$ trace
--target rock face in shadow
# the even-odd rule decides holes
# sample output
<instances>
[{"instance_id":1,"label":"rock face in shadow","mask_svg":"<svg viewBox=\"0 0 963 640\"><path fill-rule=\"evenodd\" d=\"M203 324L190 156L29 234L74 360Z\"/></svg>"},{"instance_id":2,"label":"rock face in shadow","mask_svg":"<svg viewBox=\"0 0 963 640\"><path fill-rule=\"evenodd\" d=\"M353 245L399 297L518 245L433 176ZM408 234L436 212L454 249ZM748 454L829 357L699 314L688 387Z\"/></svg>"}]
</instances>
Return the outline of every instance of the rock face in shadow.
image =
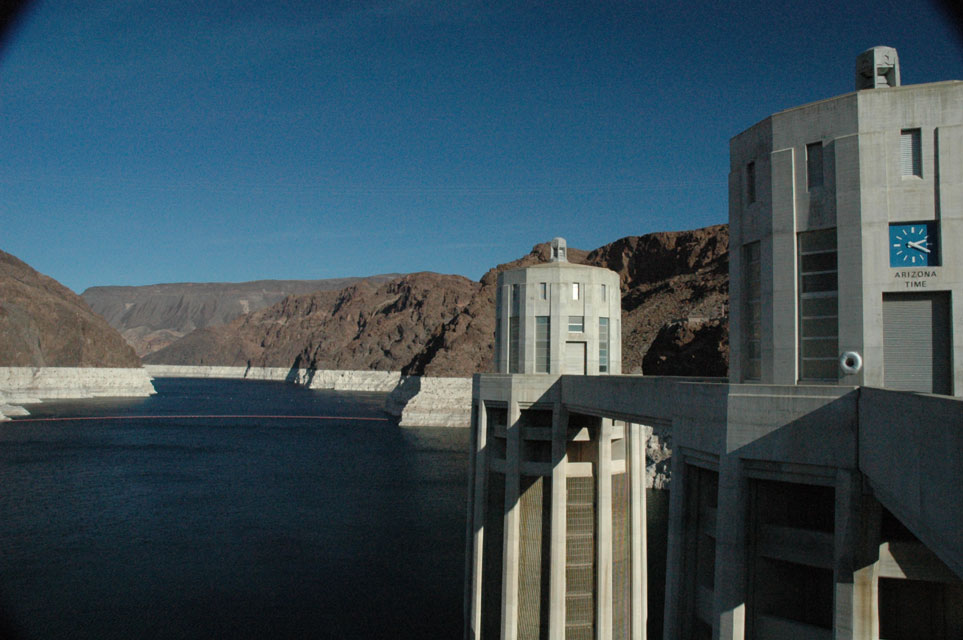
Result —
<instances>
[{"instance_id":1,"label":"rock face in shadow","mask_svg":"<svg viewBox=\"0 0 963 640\"><path fill-rule=\"evenodd\" d=\"M195 330L228 323L241 315L254 312L279 302L288 296L326 290L339 290L364 278L339 278L316 280L265 280L237 283L174 283L140 286L108 286L87 288L81 295L94 311L104 317L133 347L139 356L159 350ZM396 279L400 274L385 274L369 277L372 282L381 283Z\"/></svg>"},{"instance_id":2,"label":"rock face in shadow","mask_svg":"<svg viewBox=\"0 0 963 640\"><path fill-rule=\"evenodd\" d=\"M725 366L728 352L728 324L726 318L688 318L664 326L659 332L645 355L642 365L645 373L651 375L667 375L705 377L727 376L727 370Z\"/></svg>"},{"instance_id":3,"label":"rock face in shadow","mask_svg":"<svg viewBox=\"0 0 963 640\"><path fill-rule=\"evenodd\" d=\"M142 366L134 351L104 319L93 312L80 297L53 279L39 273L14 256L0 251L0 367L106 367L133 368Z\"/></svg>"},{"instance_id":4,"label":"rock face in shadow","mask_svg":"<svg viewBox=\"0 0 963 640\"><path fill-rule=\"evenodd\" d=\"M341 290L291 296L268 308L238 318L228 325L197 330L171 345L144 358L146 362L158 364L287 367L339 369L399 370L406 374L447 377L492 370L495 311L494 297L498 272L548 261L549 243L542 243L518 260L492 268L477 283L461 277L428 273L411 274L380 286L364 281ZM691 231L658 233L624 238L590 252L569 248L569 261L609 268L620 274L623 306L622 331L623 373L643 372L643 360L662 328L692 318L705 318L723 327L716 350L706 347L702 375L725 375L729 350L724 330L728 309L728 227L720 225ZM676 355L667 353L659 366L670 372L676 359L686 358L686 346L679 342Z\"/></svg>"},{"instance_id":5,"label":"rock face in shadow","mask_svg":"<svg viewBox=\"0 0 963 640\"><path fill-rule=\"evenodd\" d=\"M586 258L587 263L609 268L621 275L623 322L622 330L622 373L655 373L644 368L643 359L663 327L690 318L728 318L728 225L717 225L691 231L658 233L624 238L591 252ZM712 369L721 373L695 375L725 375L728 361L728 341L718 355L721 362Z\"/></svg>"}]
</instances>

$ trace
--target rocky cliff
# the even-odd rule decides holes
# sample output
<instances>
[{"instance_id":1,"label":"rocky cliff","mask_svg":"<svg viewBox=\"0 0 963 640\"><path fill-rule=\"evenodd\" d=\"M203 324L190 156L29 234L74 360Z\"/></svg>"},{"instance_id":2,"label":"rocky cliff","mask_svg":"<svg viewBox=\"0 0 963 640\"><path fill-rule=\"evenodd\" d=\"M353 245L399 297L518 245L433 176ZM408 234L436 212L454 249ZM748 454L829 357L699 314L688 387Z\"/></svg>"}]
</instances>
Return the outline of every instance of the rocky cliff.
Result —
<instances>
[{"instance_id":1,"label":"rocky cliff","mask_svg":"<svg viewBox=\"0 0 963 640\"><path fill-rule=\"evenodd\" d=\"M643 361L663 327L691 318L716 319L728 317L728 225L718 225L690 231L658 233L627 237L590 252L586 257L586 263L609 268L621 275L623 322L622 329L622 369L624 373L642 373L671 375L671 365L658 371L648 371ZM706 350L704 359L690 359L690 364L706 372L698 375L724 376L727 370L728 356L727 332L719 336L727 338L714 353Z\"/></svg>"},{"instance_id":2,"label":"rocky cliff","mask_svg":"<svg viewBox=\"0 0 963 640\"><path fill-rule=\"evenodd\" d=\"M14 256L0 251L0 367L140 367L140 361L134 351L104 319L91 311L90 307L77 295L53 279L39 273Z\"/></svg>"},{"instance_id":3,"label":"rocky cliff","mask_svg":"<svg viewBox=\"0 0 963 640\"><path fill-rule=\"evenodd\" d=\"M293 294L301 294L325 290L338 290L362 280L362 277L314 280L265 280L237 283L174 283L140 286L113 286L91 287L80 295L94 311L104 317L110 325L119 331L140 356L161 349L194 330L229 323L240 315L254 312L272 305ZM397 278L400 274L385 274L370 277L371 282L382 283Z\"/></svg>"},{"instance_id":4,"label":"rocky cliff","mask_svg":"<svg viewBox=\"0 0 963 640\"><path fill-rule=\"evenodd\" d=\"M93 312L81 298L54 280L39 273L12 255L0 251L0 420L28 412L12 403L33 403L45 398L75 398L97 396L145 396L154 393L150 379L134 351L105 320Z\"/></svg>"},{"instance_id":5,"label":"rocky cliff","mask_svg":"<svg viewBox=\"0 0 963 640\"><path fill-rule=\"evenodd\" d=\"M273 306L239 317L228 325L197 330L163 350L150 354L144 361L159 364L386 370L433 377L464 376L491 370L494 332L494 294L498 272L549 260L548 244L540 244L524 257L492 269L477 283L461 277L427 273L411 274L379 286L369 280L339 290L291 296ZM691 231L658 233L624 238L589 252L569 249L569 261L611 268L621 276L623 308L623 372L638 373L645 367L643 360L662 328L695 317L720 324L728 311L728 228L721 225ZM668 373L680 357L703 375L725 374L729 346L721 339L715 347L687 351L680 337L674 347L678 356L663 348L658 366Z\"/></svg>"},{"instance_id":6,"label":"rocky cliff","mask_svg":"<svg viewBox=\"0 0 963 640\"><path fill-rule=\"evenodd\" d=\"M239 317L229 324L196 331L163 350L146 356L145 362L157 364L238 366L397 371L423 349L433 330L470 303L480 286L464 277L415 272L379 286L369 280L338 290L291 296L268 308Z\"/></svg>"}]
</instances>

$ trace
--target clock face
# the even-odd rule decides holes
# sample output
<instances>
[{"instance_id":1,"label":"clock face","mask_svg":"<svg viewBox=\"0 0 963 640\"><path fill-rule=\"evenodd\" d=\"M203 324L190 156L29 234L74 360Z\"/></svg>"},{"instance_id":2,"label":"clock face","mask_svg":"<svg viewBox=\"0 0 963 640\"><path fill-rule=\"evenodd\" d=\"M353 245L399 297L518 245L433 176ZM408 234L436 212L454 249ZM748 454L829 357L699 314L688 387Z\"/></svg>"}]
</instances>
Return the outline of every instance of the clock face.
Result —
<instances>
[{"instance_id":1,"label":"clock face","mask_svg":"<svg viewBox=\"0 0 963 640\"><path fill-rule=\"evenodd\" d=\"M925 223L891 224L889 229L890 257L890 267L896 267L939 266L937 234L937 226L935 222L923 222Z\"/></svg>"}]
</instances>

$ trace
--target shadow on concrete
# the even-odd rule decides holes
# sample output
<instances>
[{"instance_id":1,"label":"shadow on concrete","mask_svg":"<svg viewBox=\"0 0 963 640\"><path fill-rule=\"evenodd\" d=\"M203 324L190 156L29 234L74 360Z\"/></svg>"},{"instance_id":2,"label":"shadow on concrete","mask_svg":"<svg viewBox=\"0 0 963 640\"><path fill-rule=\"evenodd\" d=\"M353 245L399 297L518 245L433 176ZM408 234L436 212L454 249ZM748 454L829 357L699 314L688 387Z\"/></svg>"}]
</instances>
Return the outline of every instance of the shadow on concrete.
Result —
<instances>
[{"instance_id":1,"label":"shadow on concrete","mask_svg":"<svg viewBox=\"0 0 963 640\"><path fill-rule=\"evenodd\" d=\"M474 545L483 521L489 522L482 543L480 637L497 637L500 632L505 518L518 504L523 510L537 504L542 517L530 518L529 530L519 527L520 546L528 549L529 560L537 558L542 567L538 580L519 586L519 597L529 590L530 607L538 601L548 602L549 592L551 509L543 506L545 500L551 500L552 474L538 476L521 474L516 491L505 474L482 469L476 465L490 465L492 459L506 461L509 441L517 437L520 447L525 448L522 436L523 429L552 427L551 413L563 394L562 378L558 378L531 404L522 408L518 421L512 424L508 403L486 400L486 444L477 453L470 476L469 505L479 504L469 513L468 538L466 546L466 578L472 578ZM662 501L646 502L647 554L655 550L657 558L649 562L647 574L648 617L646 622L648 637L662 638L666 552L668 492L656 491L664 495ZM568 452L572 462L593 461L602 418L623 419L623 415L604 415L600 413L583 413L580 405L577 410L562 409L561 419L567 421L566 447L552 451L548 460L552 469L557 468ZM581 452L570 450L574 437L583 428L592 434ZM480 418L477 407L472 408L472 448L476 449L478 435L475 430ZM537 612L540 629L548 629L549 607L541 606ZM470 621L472 603L470 589L465 598L465 620ZM520 503L531 489L535 495L527 506ZM645 468L636 472L638 480L644 486ZM482 473L485 479L476 485L475 476ZM635 420L642 425L646 420ZM538 545L531 544L537 537Z\"/></svg>"}]
</instances>

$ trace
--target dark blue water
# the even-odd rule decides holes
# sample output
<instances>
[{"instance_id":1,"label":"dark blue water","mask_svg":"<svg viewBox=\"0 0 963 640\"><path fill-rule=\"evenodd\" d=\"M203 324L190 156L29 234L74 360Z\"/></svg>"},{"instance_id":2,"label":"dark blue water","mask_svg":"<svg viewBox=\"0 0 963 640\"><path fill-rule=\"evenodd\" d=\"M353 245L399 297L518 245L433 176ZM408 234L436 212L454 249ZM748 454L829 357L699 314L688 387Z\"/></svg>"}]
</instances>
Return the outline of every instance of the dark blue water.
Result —
<instances>
[{"instance_id":1,"label":"dark blue water","mask_svg":"<svg viewBox=\"0 0 963 640\"><path fill-rule=\"evenodd\" d=\"M0 632L26 638L447 638L461 635L468 429L401 429L392 421L244 419L182 419L144 420L132 418L112 421L0 423ZM382 395L311 391L281 383L170 379L157 379L158 395L145 400L102 400L55 402L31 407L32 417L125 415L263 414L385 417Z\"/></svg>"}]
</instances>

